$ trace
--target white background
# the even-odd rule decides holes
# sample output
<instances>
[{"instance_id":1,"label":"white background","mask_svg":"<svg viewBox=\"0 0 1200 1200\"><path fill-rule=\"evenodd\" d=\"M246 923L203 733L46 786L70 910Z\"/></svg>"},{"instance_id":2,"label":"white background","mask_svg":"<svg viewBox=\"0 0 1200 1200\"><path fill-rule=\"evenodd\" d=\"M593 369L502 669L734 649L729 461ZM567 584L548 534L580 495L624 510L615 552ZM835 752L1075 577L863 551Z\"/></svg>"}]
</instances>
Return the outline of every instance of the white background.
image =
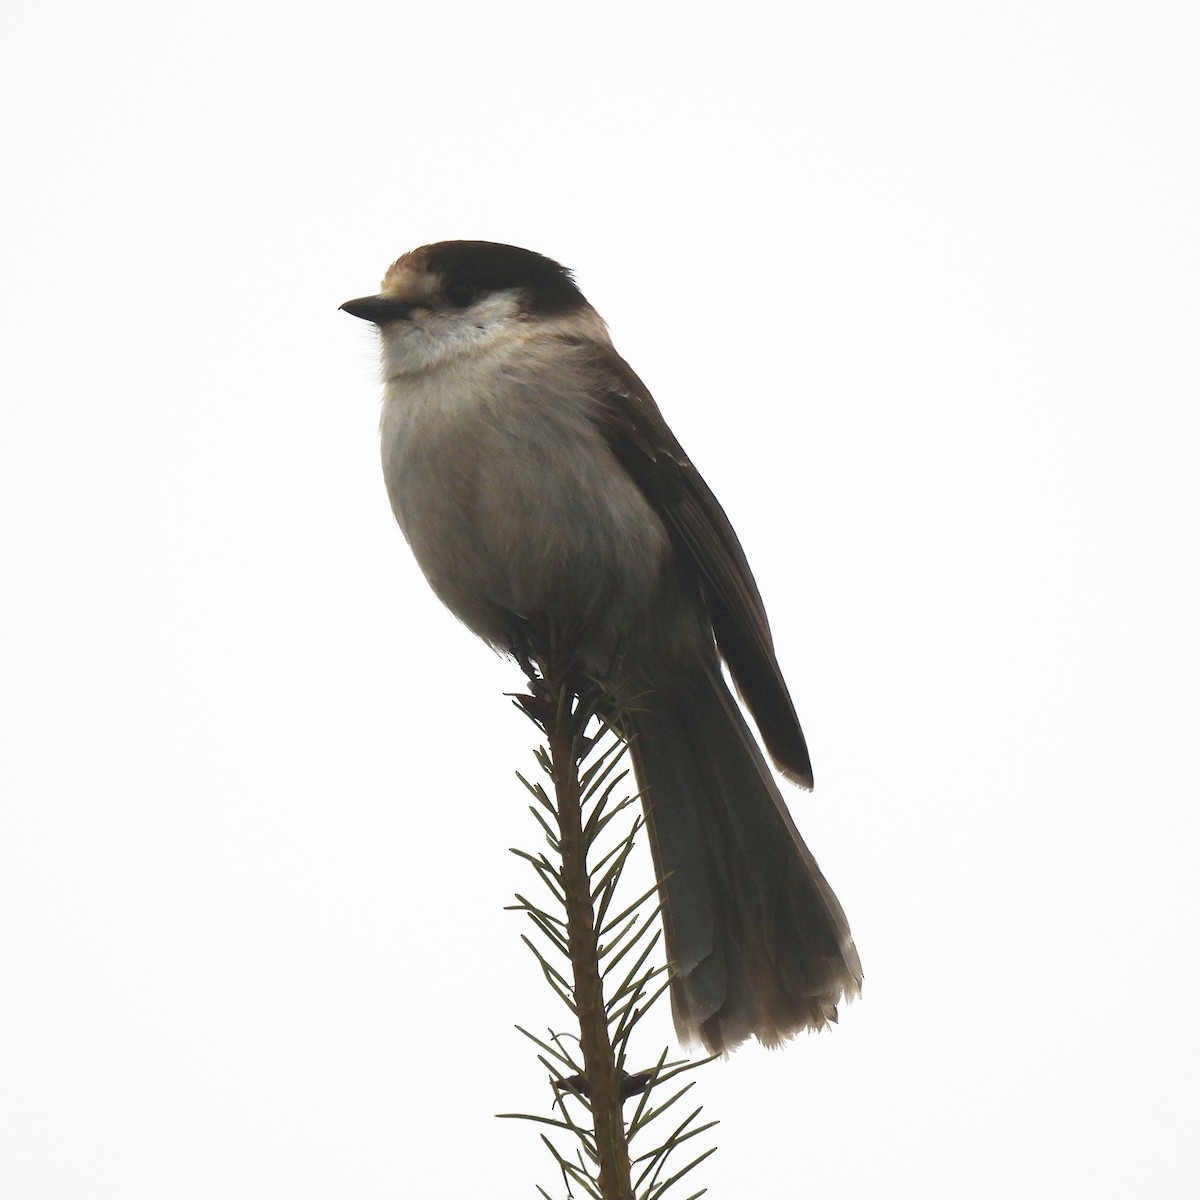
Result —
<instances>
[{"instance_id":1,"label":"white background","mask_svg":"<svg viewBox=\"0 0 1200 1200\"><path fill-rule=\"evenodd\" d=\"M868 980L838 1029L771 1054L752 1046L703 1073L697 1090L720 1127L720 1151L696 1180L718 1197L1180 1197L1197 1195L1197 624L1199 172L1196 10L1186 3L530 4L20 3L5 20L3 87L3 761L0 875L0 1188L5 1200L532 1196L535 1182L561 1193L534 1128L495 1121L498 1110L547 1108L544 1074L512 1027L559 1020L503 906L526 875L505 847L536 842L514 770L530 768L531 730L502 696L520 682L433 601L390 517L377 466L375 352L370 328L337 311L412 245L453 236L516 241L569 263L733 518L756 570L816 762L817 792L793 794L795 815L851 916Z\"/></svg>"}]
</instances>

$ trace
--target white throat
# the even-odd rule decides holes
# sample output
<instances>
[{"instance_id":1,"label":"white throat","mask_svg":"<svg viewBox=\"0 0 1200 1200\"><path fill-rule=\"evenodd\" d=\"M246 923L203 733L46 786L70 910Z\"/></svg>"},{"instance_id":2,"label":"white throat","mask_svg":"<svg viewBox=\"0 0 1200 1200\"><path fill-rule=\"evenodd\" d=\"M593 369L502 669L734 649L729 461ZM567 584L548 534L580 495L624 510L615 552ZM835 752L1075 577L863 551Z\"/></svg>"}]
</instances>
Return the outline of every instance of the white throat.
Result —
<instances>
[{"instance_id":1,"label":"white throat","mask_svg":"<svg viewBox=\"0 0 1200 1200\"><path fill-rule=\"evenodd\" d=\"M448 311L418 308L407 319L390 322L380 327L384 380L413 376L459 360L469 358L523 334L528 330L528 324L523 320L515 292L490 293L465 309Z\"/></svg>"}]
</instances>

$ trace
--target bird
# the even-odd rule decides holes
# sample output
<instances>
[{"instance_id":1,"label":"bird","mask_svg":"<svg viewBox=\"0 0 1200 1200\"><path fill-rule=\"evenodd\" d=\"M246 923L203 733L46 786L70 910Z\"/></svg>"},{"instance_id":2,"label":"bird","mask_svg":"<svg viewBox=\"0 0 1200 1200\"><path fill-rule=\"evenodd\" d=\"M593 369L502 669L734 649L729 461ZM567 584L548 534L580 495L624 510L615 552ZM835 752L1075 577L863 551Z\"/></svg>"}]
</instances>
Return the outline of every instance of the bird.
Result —
<instances>
[{"instance_id":1,"label":"bird","mask_svg":"<svg viewBox=\"0 0 1200 1200\"><path fill-rule=\"evenodd\" d=\"M384 479L394 515L433 591L464 625L496 650L510 654L551 628L568 638L582 668L619 710L640 792L658 885L675 1028L682 1043L724 1055L751 1037L770 1048L837 1020L838 1004L859 994L863 972L845 914L795 824L765 755L789 781L809 790L814 782L808 747L777 657L762 597L730 520L671 431L647 388L613 346L606 324L584 296L572 271L540 253L494 241L454 240L422 245L389 266L378 293L345 302L341 309L378 327L385 390L380 425ZM723 663L761 737L765 756L723 675Z\"/></svg>"}]
</instances>

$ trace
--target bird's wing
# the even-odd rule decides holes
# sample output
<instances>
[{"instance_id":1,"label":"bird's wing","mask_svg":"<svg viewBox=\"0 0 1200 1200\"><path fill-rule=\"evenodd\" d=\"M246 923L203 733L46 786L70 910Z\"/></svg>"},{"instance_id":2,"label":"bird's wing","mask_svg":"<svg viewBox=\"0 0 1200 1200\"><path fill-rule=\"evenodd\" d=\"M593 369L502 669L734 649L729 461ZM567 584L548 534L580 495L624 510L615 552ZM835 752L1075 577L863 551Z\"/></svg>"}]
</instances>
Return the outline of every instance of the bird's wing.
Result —
<instances>
[{"instance_id":1,"label":"bird's wing","mask_svg":"<svg viewBox=\"0 0 1200 1200\"><path fill-rule=\"evenodd\" d=\"M602 379L600 425L614 454L665 523L679 553L692 561L699 574L717 645L773 759L790 778L805 787L812 787L812 771L804 736L776 657L765 608L741 545L723 509L670 430L647 388L624 360L608 347L596 347L596 363Z\"/></svg>"}]
</instances>

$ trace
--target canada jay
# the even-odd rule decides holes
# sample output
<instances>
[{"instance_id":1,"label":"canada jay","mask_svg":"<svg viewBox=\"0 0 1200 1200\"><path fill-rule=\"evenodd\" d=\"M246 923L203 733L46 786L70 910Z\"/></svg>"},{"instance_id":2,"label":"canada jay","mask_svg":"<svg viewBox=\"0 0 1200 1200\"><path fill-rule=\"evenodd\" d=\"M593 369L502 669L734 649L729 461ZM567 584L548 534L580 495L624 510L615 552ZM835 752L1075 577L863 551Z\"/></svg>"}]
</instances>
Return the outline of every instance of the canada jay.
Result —
<instances>
[{"instance_id":1,"label":"canada jay","mask_svg":"<svg viewBox=\"0 0 1200 1200\"><path fill-rule=\"evenodd\" d=\"M684 1041L700 1040L712 1052L727 1051L752 1035L769 1046L836 1019L838 1000L858 994L862 971L843 910L798 832L753 735L721 675L723 659L772 759L789 779L810 789L812 774L804 736L775 655L765 609L741 547L726 515L672 434L645 386L612 346L605 325L563 266L530 250L481 241L450 241L416 248L389 267L379 294L345 302L344 310L379 327L386 389L381 424L384 475L394 514L434 592L469 629L503 652L544 628L570 631L581 664L622 709L661 889L676 1028Z\"/></svg>"}]
</instances>

